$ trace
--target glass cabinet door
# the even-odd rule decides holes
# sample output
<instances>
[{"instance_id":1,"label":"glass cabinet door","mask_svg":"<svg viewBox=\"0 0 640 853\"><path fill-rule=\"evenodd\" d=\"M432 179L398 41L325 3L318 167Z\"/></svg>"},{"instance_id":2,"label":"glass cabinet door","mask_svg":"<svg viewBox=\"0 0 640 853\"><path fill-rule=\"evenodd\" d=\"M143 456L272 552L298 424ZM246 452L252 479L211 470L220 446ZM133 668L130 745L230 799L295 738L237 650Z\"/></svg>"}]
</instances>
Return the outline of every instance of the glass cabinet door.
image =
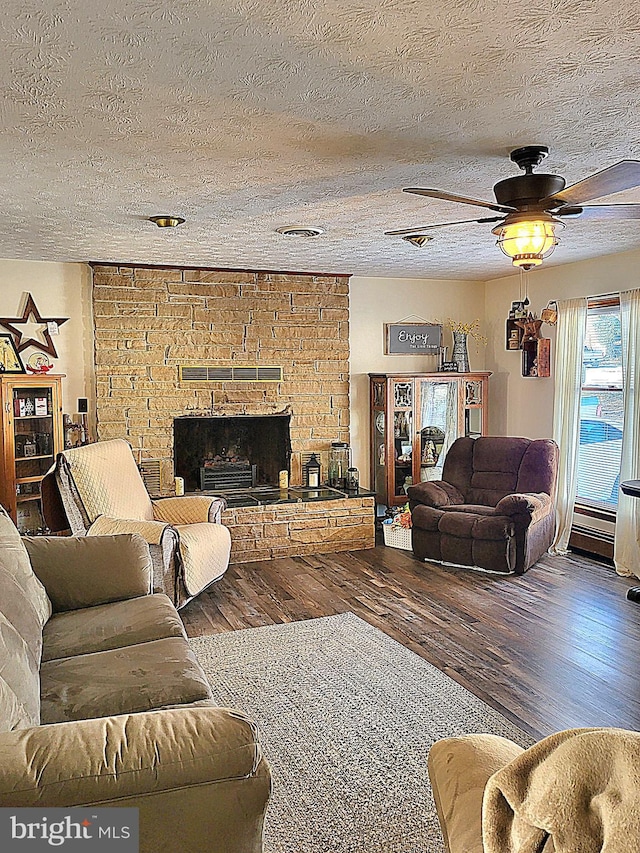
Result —
<instances>
[{"instance_id":1,"label":"glass cabinet door","mask_svg":"<svg viewBox=\"0 0 640 853\"><path fill-rule=\"evenodd\" d=\"M387 486L386 449L387 434L386 425L386 381L372 381L372 440L371 444L372 462L371 468L373 481L370 488L375 491L377 499L382 504L386 503Z\"/></svg>"},{"instance_id":2,"label":"glass cabinet door","mask_svg":"<svg viewBox=\"0 0 640 853\"><path fill-rule=\"evenodd\" d=\"M483 380L470 379L465 381L464 394L465 420L464 428L464 435L470 437L475 438L484 434L483 412L484 404L483 393L484 385Z\"/></svg>"},{"instance_id":3,"label":"glass cabinet door","mask_svg":"<svg viewBox=\"0 0 640 853\"><path fill-rule=\"evenodd\" d=\"M447 451L455 439L460 435L459 424L459 382L451 379L447 381L421 380L420 385L420 481L441 480L443 463Z\"/></svg>"},{"instance_id":4,"label":"glass cabinet door","mask_svg":"<svg viewBox=\"0 0 640 853\"><path fill-rule=\"evenodd\" d=\"M52 387L36 386L22 387L17 384L12 387L12 412L16 500L18 515L24 517L27 528L37 528L42 526L42 521L39 504L41 479L53 463L56 450L54 426L54 400Z\"/></svg>"},{"instance_id":5,"label":"glass cabinet door","mask_svg":"<svg viewBox=\"0 0 640 853\"><path fill-rule=\"evenodd\" d=\"M393 497L406 499L406 490L413 482L413 380L393 382L393 448L394 452L393 483Z\"/></svg>"}]
</instances>

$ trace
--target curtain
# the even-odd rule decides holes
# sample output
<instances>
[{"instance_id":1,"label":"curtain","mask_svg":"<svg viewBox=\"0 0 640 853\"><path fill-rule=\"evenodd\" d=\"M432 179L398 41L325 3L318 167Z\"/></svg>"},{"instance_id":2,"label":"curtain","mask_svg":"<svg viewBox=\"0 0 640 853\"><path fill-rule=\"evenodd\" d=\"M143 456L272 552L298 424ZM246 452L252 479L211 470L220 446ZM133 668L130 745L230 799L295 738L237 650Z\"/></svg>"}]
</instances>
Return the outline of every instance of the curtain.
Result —
<instances>
[{"instance_id":1,"label":"curtain","mask_svg":"<svg viewBox=\"0 0 640 853\"><path fill-rule=\"evenodd\" d=\"M587 298L579 298L558 302L558 317L556 347L556 377L554 394L553 437L559 448L559 462L556 507L556 535L549 552L555 554L567 553L574 509L577 481L582 373L582 363L587 313Z\"/></svg>"},{"instance_id":2,"label":"curtain","mask_svg":"<svg viewBox=\"0 0 640 853\"><path fill-rule=\"evenodd\" d=\"M422 381L421 386L421 427L434 426L441 428L444 434L444 439L437 466L431 468L421 468L421 480L434 480L441 479L444 460L449 447L458 436L458 381L440 382Z\"/></svg>"},{"instance_id":3,"label":"curtain","mask_svg":"<svg viewBox=\"0 0 640 853\"><path fill-rule=\"evenodd\" d=\"M640 381L640 343L637 338L640 333L640 290L620 292L624 415L621 460L620 481L640 478ZM640 576L640 499L628 496L620 492L617 514L614 547L614 560L617 573L624 576Z\"/></svg>"}]
</instances>

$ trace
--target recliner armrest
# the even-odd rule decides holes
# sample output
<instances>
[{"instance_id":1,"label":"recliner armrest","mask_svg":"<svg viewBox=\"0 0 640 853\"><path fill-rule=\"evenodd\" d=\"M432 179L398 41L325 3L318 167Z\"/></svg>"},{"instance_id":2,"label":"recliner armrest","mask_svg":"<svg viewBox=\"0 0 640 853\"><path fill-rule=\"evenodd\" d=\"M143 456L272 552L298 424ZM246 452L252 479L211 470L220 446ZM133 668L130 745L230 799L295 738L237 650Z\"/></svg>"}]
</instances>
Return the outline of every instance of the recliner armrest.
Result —
<instances>
[{"instance_id":1,"label":"recliner armrest","mask_svg":"<svg viewBox=\"0 0 640 853\"><path fill-rule=\"evenodd\" d=\"M496 505L495 510L497 514L505 515L511 517L518 517L527 519L529 524L534 523L549 514L553 509L553 501L549 495L544 493L517 493L508 495L501 499Z\"/></svg>"},{"instance_id":2,"label":"recliner armrest","mask_svg":"<svg viewBox=\"0 0 640 853\"><path fill-rule=\"evenodd\" d=\"M123 534L91 537L23 537L34 572L44 586L51 601L54 612L67 611L145 595L151 593L152 565L148 545L141 536L134 534Z\"/></svg>"},{"instance_id":3,"label":"recliner armrest","mask_svg":"<svg viewBox=\"0 0 640 853\"><path fill-rule=\"evenodd\" d=\"M203 522L220 523L222 511L226 508L226 501L222 498L203 495L185 495L187 496L170 497L152 500L153 512L156 520L176 525Z\"/></svg>"},{"instance_id":4,"label":"recliner armrest","mask_svg":"<svg viewBox=\"0 0 640 853\"><path fill-rule=\"evenodd\" d=\"M407 491L407 495L412 503L425 505L437 508L454 504L461 504L465 502L462 493L453 485L445 481L440 480L436 481L424 482L410 486Z\"/></svg>"}]
</instances>

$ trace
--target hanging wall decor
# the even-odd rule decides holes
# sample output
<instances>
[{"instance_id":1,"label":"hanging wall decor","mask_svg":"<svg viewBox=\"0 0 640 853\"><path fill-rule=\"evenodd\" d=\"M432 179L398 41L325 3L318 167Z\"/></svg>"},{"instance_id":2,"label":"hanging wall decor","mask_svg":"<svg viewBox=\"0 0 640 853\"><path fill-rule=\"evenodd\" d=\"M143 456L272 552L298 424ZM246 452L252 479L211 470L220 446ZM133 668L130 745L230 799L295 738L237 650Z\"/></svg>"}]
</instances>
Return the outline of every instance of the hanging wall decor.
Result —
<instances>
[{"instance_id":1,"label":"hanging wall decor","mask_svg":"<svg viewBox=\"0 0 640 853\"><path fill-rule=\"evenodd\" d=\"M23 374L25 370L17 350L13 339L10 334L0 334L0 373L15 374Z\"/></svg>"},{"instance_id":2,"label":"hanging wall decor","mask_svg":"<svg viewBox=\"0 0 640 853\"><path fill-rule=\"evenodd\" d=\"M51 330L65 323L70 318L45 318L41 316L31 294L27 293L27 297L21 317L5 318L0 318L0 325L6 329L13 335L17 351L21 352L30 346L47 353L56 358L57 354L51 335ZM32 316L36 323L45 327L38 330L37 334L42 336L43 340L38 340L32 337L26 337L18 326L33 326Z\"/></svg>"},{"instance_id":3,"label":"hanging wall decor","mask_svg":"<svg viewBox=\"0 0 640 853\"><path fill-rule=\"evenodd\" d=\"M442 325L436 322L412 322L400 321L402 322L385 324L385 355L433 355L438 356L441 350L442 342Z\"/></svg>"}]
</instances>

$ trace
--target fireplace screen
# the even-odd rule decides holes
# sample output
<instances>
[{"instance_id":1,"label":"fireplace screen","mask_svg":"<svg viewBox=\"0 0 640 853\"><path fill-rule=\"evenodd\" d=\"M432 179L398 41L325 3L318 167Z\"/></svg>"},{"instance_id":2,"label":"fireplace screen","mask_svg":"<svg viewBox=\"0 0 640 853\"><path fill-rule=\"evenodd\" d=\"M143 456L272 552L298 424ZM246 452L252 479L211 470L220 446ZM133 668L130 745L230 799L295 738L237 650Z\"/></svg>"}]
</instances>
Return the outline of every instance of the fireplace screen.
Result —
<instances>
[{"instance_id":1,"label":"fireplace screen","mask_svg":"<svg viewBox=\"0 0 640 853\"><path fill-rule=\"evenodd\" d=\"M290 430L290 415L260 416L204 417L182 417L174 419L174 462L176 475L184 478L186 491L216 491L235 488L248 488L258 485L277 485L279 471L289 468L291 453Z\"/></svg>"}]
</instances>

